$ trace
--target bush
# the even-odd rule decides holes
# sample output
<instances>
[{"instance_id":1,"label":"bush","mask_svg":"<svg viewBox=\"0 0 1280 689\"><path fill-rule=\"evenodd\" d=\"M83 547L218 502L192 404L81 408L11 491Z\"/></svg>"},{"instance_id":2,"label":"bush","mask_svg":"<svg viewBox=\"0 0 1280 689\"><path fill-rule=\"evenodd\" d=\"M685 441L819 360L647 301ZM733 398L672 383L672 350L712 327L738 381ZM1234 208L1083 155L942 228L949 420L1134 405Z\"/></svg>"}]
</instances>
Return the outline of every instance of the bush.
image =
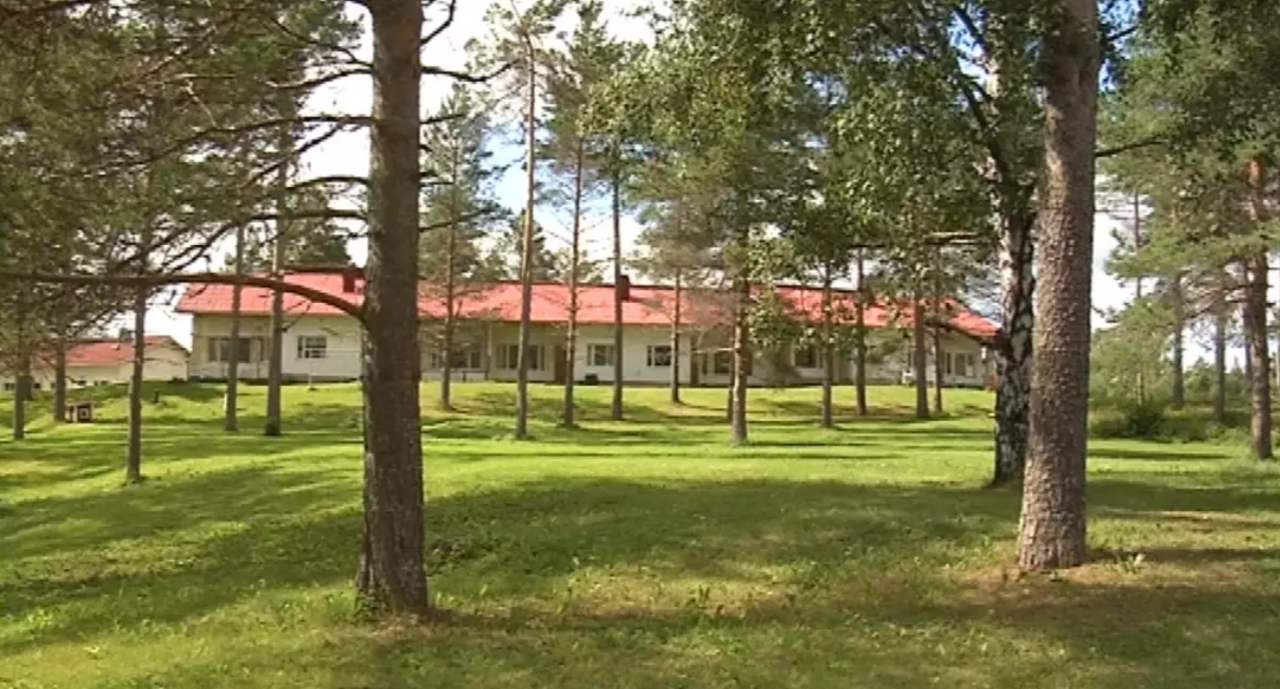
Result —
<instances>
[{"instance_id":1,"label":"bush","mask_svg":"<svg viewBox=\"0 0 1280 689\"><path fill-rule=\"evenodd\" d=\"M1153 440L1168 439L1171 429L1164 403L1148 400L1141 402L1132 401L1120 402L1108 408L1096 411L1091 420L1090 429L1091 436L1104 439L1134 439Z\"/></svg>"}]
</instances>

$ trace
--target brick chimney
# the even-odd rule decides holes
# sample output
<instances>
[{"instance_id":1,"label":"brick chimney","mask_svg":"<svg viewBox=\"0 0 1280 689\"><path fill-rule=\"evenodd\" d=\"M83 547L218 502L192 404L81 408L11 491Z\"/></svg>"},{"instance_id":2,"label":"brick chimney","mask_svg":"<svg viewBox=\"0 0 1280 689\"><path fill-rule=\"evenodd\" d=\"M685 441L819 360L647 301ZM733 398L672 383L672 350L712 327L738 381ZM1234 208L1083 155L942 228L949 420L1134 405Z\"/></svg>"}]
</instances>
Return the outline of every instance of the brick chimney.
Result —
<instances>
[{"instance_id":1,"label":"brick chimney","mask_svg":"<svg viewBox=\"0 0 1280 689\"><path fill-rule=\"evenodd\" d=\"M629 276L624 274L620 275L617 287L618 295L621 301L631 301L631 280Z\"/></svg>"}]
</instances>

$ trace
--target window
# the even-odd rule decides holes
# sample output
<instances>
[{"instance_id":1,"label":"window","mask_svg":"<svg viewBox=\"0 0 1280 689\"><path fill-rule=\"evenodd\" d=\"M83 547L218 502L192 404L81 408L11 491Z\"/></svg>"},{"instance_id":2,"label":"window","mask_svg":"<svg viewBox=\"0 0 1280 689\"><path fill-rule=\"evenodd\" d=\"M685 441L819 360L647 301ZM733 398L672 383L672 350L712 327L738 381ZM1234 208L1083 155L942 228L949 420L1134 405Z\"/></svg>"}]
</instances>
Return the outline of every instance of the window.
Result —
<instances>
[{"instance_id":1,"label":"window","mask_svg":"<svg viewBox=\"0 0 1280 689\"><path fill-rule=\"evenodd\" d=\"M230 337L211 337L208 342L209 347L208 354L208 361L225 363L231 361L232 341ZM251 342L249 338L239 338L238 359L240 363L251 362Z\"/></svg>"},{"instance_id":2,"label":"window","mask_svg":"<svg viewBox=\"0 0 1280 689\"><path fill-rule=\"evenodd\" d=\"M327 338L324 336L299 336L297 340L297 359L323 359L327 358Z\"/></svg>"},{"instance_id":3,"label":"window","mask_svg":"<svg viewBox=\"0 0 1280 689\"><path fill-rule=\"evenodd\" d=\"M31 385L31 389L35 391L40 391L42 388L42 384L39 382L32 382Z\"/></svg>"},{"instance_id":4,"label":"window","mask_svg":"<svg viewBox=\"0 0 1280 689\"><path fill-rule=\"evenodd\" d=\"M793 350L793 363L796 368L806 368L808 369L821 368L824 361L823 353L817 346L808 346L806 347L800 347Z\"/></svg>"},{"instance_id":5,"label":"window","mask_svg":"<svg viewBox=\"0 0 1280 689\"><path fill-rule=\"evenodd\" d=\"M732 371L732 365L733 357L732 352L726 351L716 351L713 357L713 373L720 375L729 375Z\"/></svg>"},{"instance_id":6,"label":"window","mask_svg":"<svg viewBox=\"0 0 1280 689\"><path fill-rule=\"evenodd\" d=\"M457 369L478 370L483 368L482 359L482 352L477 348L465 347L459 350L454 351L450 359L451 369ZM444 358L441 352L431 352L429 363L430 368L436 370L443 369Z\"/></svg>"},{"instance_id":7,"label":"window","mask_svg":"<svg viewBox=\"0 0 1280 689\"><path fill-rule=\"evenodd\" d=\"M518 369L519 346L514 344L507 344L499 347L499 357L498 368L505 370L514 370ZM532 371L540 371L545 369L544 351L542 346L533 345L528 348L528 369Z\"/></svg>"},{"instance_id":8,"label":"window","mask_svg":"<svg viewBox=\"0 0 1280 689\"><path fill-rule=\"evenodd\" d=\"M16 384L13 382L5 382L3 385L3 390L6 392L12 392L16 390Z\"/></svg>"},{"instance_id":9,"label":"window","mask_svg":"<svg viewBox=\"0 0 1280 689\"><path fill-rule=\"evenodd\" d=\"M967 369L968 355L958 354L954 356L954 374L962 377L967 375ZM952 374L951 365L948 368L948 374ZM949 361L950 365L953 362Z\"/></svg>"},{"instance_id":10,"label":"window","mask_svg":"<svg viewBox=\"0 0 1280 689\"><path fill-rule=\"evenodd\" d=\"M587 364L590 366L610 366L614 364L615 358L615 349L613 345L601 344L589 344L587 352Z\"/></svg>"},{"instance_id":11,"label":"window","mask_svg":"<svg viewBox=\"0 0 1280 689\"><path fill-rule=\"evenodd\" d=\"M653 368L665 368L672 366L672 348L668 345L652 345L647 348L647 366Z\"/></svg>"}]
</instances>

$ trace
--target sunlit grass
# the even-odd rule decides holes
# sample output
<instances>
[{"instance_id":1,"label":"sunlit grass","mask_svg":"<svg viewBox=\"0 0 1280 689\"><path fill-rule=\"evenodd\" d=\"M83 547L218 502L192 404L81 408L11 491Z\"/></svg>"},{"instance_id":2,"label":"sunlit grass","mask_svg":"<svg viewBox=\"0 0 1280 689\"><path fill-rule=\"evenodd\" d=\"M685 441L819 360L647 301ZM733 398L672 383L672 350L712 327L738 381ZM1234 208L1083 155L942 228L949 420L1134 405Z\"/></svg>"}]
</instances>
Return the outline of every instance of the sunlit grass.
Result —
<instances>
[{"instance_id":1,"label":"sunlit grass","mask_svg":"<svg viewBox=\"0 0 1280 689\"><path fill-rule=\"evenodd\" d=\"M1008 566L1019 506L1016 493L981 489L990 469L990 397L981 392L948 392L950 416L922 423L909 420L909 390L873 389L874 418L851 416L851 390L841 388L838 430L817 428L817 390L752 391L752 445L728 448L721 390L686 390L687 406L671 407L663 390L628 390L628 421L608 422L608 389L580 389L582 429L557 429L560 389L534 387L533 443L510 440L512 389L498 385L459 384L456 415L437 412L433 386L423 390L429 555L433 599L452 614L438 626L371 625L356 618L351 590L359 544L360 441L357 390L351 386L287 389L286 437L261 438L262 389L246 389L240 435L220 431L221 392L213 386L160 386L160 403L148 402L144 485L122 489L124 408L120 390L100 390L99 424L55 428L37 419L25 443L0 442L0 687L688 687L1132 687L1275 686L1279 683L1280 473L1242 461L1235 446L1203 444L1092 443L1089 496L1094 564L1059 576L1022 577Z\"/></svg>"}]
</instances>

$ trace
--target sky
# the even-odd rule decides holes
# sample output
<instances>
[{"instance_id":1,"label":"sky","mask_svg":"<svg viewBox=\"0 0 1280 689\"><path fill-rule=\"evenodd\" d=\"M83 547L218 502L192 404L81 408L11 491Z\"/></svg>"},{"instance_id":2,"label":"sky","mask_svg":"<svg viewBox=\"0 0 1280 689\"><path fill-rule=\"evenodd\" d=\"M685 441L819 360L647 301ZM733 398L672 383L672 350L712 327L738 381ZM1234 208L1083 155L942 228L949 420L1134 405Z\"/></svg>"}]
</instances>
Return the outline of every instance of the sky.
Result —
<instances>
[{"instance_id":1,"label":"sky","mask_svg":"<svg viewBox=\"0 0 1280 689\"><path fill-rule=\"evenodd\" d=\"M466 45L472 39L484 39L489 34L483 18L489 4L483 0L459 0L453 24L424 52L424 64L461 70L467 64ZM307 154L301 162L299 177L366 174L369 156L368 132L358 131L340 135ZM1114 233L1123 224L1109 212L1099 212L1096 224L1093 283L1093 303L1095 310L1121 307L1132 294L1132 286L1119 284L1103 270L1106 258L1115 247ZM317 113L368 115L372 95L367 77L352 77L328 85L313 95L309 107ZM495 162L509 165L506 173L496 185L495 194L502 204L515 210L524 207L524 182L520 164L522 148L517 140L495 145ZM616 37L629 40L647 40L652 36L644 20L627 15L645 3L640 0L606 0L606 15ZM148 313L148 332L170 335L188 347L191 343L190 317L172 312L172 298L154 306ZM591 209L584 230L584 249L589 256L604 257L609 251L608 212L602 205ZM568 212L540 208L537 218L548 234L548 245L555 249L568 243ZM452 86L451 80L442 77L425 77L421 99L425 114L438 107ZM640 227L633 217L626 217L622 227L625 254L633 251ZM362 265L367 254L362 240L349 247L356 262ZM359 53L367 60L372 52L366 40ZM428 28L437 24L441 15L428 14ZM528 0L506 0L524 8ZM1188 360L1193 362L1200 354L1194 351ZM1095 326L1103 323L1095 314Z\"/></svg>"}]
</instances>

